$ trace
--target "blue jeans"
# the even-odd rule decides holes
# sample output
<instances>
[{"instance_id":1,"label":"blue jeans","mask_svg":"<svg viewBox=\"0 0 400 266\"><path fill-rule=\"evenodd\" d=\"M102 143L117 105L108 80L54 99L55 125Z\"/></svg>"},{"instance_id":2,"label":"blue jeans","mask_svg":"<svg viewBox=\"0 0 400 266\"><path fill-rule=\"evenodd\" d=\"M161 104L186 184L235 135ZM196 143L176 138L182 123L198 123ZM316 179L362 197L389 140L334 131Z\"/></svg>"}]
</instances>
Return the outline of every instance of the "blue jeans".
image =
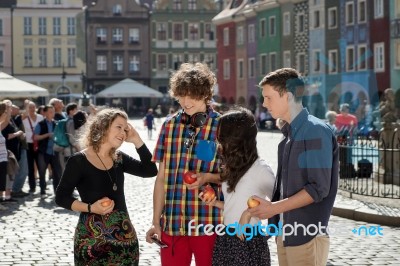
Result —
<instances>
[{"instance_id":1,"label":"blue jeans","mask_svg":"<svg viewBox=\"0 0 400 266\"><path fill-rule=\"evenodd\" d=\"M27 154L27 150L25 149L21 149L20 154L20 160L18 161L20 169L19 170L17 174L15 175L12 190L14 192L20 192L26 180L26 178L28 174L28 169Z\"/></svg>"}]
</instances>

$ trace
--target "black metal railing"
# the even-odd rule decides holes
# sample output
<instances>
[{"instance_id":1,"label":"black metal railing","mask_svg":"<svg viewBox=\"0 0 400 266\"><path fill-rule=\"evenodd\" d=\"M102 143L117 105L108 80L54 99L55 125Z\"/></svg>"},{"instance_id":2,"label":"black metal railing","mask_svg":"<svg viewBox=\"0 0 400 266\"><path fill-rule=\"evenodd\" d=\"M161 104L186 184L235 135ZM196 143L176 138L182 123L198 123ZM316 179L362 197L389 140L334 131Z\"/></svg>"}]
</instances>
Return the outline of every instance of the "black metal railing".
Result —
<instances>
[{"instance_id":1,"label":"black metal railing","mask_svg":"<svg viewBox=\"0 0 400 266\"><path fill-rule=\"evenodd\" d=\"M338 136L340 169L339 170L339 189L352 193L361 195L388 198L400 199L400 135L399 128L393 128L389 130L383 130L375 136L370 135L344 136Z\"/></svg>"}]
</instances>

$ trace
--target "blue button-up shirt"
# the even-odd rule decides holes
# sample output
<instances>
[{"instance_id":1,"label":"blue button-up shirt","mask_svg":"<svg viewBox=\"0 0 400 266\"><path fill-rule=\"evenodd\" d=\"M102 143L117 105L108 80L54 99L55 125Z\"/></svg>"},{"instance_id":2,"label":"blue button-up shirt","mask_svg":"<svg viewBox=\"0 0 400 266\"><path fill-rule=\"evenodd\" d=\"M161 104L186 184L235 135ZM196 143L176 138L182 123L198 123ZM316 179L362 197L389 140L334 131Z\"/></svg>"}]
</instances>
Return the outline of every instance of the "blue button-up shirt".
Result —
<instances>
[{"instance_id":1,"label":"blue button-up shirt","mask_svg":"<svg viewBox=\"0 0 400 266\"><path fill-rule=\"evenodd\" d=\"M338 186L338 146L334 135L331 129L323 121L309 114L307 110L303 109L293 120L290 124L287 124L281 129L284 134L284 138L278 146L278 164L277 179L274 191L273 202L290 197L297 193L304 188L313 199L315 203L283 213L283 223L293 225L293 227L295 223L304 225L306 228L310 225L317 225L327 226L334 202ZM304 235L303 229L299 229L296 235L286 236L284 243L285 246L297 246L306 243L312 239L316 235ZM270 223L277 224L281 218L277 215L270 219ZM309 231L314 231L312 227Z\"/></svg>"},{"instance_id":2,"label":"blue button-up shirt","mask_svg":"<svg viewBox=\"0 0 400 266\"><path fill-rule=\"evenodd\" d=\"M54 155L54 152L53 147L54 143L53 138L48 138L48 141L46 150L46 154L53 155ZM49 121L46 119L45 119L48 131L48 133L52 133L54 130L53 125L53 121ZM37 124L34 130L34 134L36 135L40 135L41 133L41 129L39 124Z\"/></svg>"}]
</instances>

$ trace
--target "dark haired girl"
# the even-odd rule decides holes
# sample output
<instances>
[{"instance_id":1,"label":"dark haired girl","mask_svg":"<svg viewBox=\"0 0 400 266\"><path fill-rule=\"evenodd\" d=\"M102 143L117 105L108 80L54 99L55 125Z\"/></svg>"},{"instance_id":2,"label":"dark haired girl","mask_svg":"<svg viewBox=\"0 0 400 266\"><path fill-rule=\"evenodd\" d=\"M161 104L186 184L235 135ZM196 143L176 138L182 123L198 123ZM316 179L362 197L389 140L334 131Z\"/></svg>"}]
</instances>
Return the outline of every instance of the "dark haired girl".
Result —
<instances>
[{"instance_id":1,"label":"dark haired girl","mask_svg":"<svg viewBox=\"0 0 400 266\"><path fill-rule=\"evenodd\" d=\"M266 162L258 157L256 142L257 131L256 121L250 110L243 108L237 108L222 115L219 122L217 139L219 143L219 149L224 167L221 174L222 188L225 201L223 202L214 199L205 203L223 209L224 224L227 226L236 222L242 225L247 224L256 225L260 220L252 218L247 210L247 201L253 194L263 198L267 197L271 198L275 180L274 174ZM227 234L218 236L215 245L213 255L213 265L270 265L270 255L267 241L268 237L258 234L253 236L247 229L246 234L237 234L237 236L231 236Z\"/></svg>"}]
</instances>

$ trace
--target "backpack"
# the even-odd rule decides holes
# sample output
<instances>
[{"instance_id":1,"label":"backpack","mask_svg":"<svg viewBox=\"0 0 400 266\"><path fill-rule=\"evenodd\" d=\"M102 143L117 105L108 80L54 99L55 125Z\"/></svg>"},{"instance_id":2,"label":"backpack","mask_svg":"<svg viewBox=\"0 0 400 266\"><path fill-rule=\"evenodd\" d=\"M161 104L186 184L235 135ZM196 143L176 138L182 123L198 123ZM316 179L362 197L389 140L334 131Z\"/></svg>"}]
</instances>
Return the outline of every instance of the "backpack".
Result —
<instances>
[{"instance_id":1,"label":"backpack","mask_svg":"<svg viewBox=\"0 0 400 266\"><path fill-rule=\"evenodd\" d=\"M53 134L54 143L62 147L66 147L70 146L69 140L67 135L66 126L67 121L71 118L67 118L65 119L59 120L56 124Z\"/></svg>"}]
</instances>

